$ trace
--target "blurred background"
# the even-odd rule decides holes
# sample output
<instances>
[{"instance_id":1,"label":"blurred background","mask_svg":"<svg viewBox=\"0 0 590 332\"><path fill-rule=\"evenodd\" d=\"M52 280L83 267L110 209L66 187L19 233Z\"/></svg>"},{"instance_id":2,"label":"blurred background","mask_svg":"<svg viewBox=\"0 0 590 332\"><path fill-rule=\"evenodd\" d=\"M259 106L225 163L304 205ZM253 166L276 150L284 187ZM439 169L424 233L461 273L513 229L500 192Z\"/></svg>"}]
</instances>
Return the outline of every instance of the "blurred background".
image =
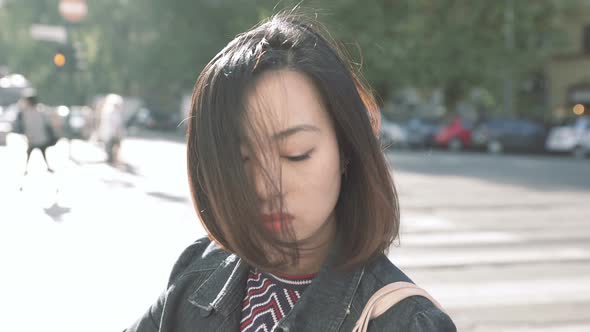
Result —
<instances>
[{"instance_id":1,"label":"blurred background","mask_svg":"<svg viewBox=\"0 0 590 332\"><path fill-rule=\"evenodd\" d=\"M184 134L192 87L203 66L236 35L279 10L300 5L322 21L375 91L382 114L381 137L400 195L403 232L388 256L446 307L461 331L590 331L590 1L584 0L335 0L283 1L177 0L0 0L0 287L3 331L120 331L138 318L165 288L170 269L183 248L205 233L195 216L187 184ZM33 150L27 162L27 146L35 148L32 118L41 119L46 148ZM33 95L38 104L23 103L22 98Z\"/></svg>"}]
</instances>

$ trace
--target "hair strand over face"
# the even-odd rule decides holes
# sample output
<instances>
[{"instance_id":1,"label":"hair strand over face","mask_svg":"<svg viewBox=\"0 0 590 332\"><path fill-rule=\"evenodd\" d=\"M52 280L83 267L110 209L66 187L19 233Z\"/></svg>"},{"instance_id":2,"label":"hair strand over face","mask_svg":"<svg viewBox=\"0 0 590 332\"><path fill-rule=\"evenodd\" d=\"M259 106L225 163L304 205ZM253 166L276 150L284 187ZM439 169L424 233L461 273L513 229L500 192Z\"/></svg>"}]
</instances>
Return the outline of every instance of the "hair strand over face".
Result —
<instances>
[{"instance_id":1,"label":"hair strand over face","mask_svg":"<svg viewBox=\"0 0 590 332\"><path fill-rule=\"evenodd\" d=\"M352 268L365 263L388 248L399 233L399 208L397 194L387 164L376 135L379 131L379 111L370 92L338 48L318 29L319 25L293 13L277 15L251 30L238 36L213 58L199 76L195 85L192 100L190 120L187 131L187 166L193 201L200 219L211 238L227 250L236 254L253 266L263 269L274 269L297 262L299 255L299 243L279 239L262 225L258 199L253 181L244 169L240 148L244 145L251 151L256 151L267 142L265 135L259 135L247 112L245 99L263 73L280 70L292 70L304 74L313 83L334 126L342 158L347 160L347 175L342 181L340 194L335 210L338 236L341 244L338 266L344 269ZM270 171L263 170L268 186L280 194L280 186L275 185ZM266 254L270 250L280 253L283 259L271 260Z\"/></svg>"}]
</instances>

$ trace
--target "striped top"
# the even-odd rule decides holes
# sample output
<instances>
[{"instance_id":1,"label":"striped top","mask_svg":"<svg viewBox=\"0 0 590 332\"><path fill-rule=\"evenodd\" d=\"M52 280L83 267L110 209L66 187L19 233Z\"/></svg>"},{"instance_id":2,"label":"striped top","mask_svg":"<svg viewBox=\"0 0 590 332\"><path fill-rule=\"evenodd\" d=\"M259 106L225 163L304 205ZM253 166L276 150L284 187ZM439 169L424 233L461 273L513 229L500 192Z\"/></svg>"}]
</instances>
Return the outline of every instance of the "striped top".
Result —
<instances>
[{"instance_id":1,"label":"striped top","mask_svg":"<svg viewBox=\"0 0 590 332\"><path fill-rule=\"evenodd\" d=\"M306 288L313 280L316 274L296 276L279 275L261 272L250 272L247 279L246 294L242 306L242 319L240 325L240 331L245 332L271 332L281 319L287 315L300 298Z\"/></svg>"}]
</instances>

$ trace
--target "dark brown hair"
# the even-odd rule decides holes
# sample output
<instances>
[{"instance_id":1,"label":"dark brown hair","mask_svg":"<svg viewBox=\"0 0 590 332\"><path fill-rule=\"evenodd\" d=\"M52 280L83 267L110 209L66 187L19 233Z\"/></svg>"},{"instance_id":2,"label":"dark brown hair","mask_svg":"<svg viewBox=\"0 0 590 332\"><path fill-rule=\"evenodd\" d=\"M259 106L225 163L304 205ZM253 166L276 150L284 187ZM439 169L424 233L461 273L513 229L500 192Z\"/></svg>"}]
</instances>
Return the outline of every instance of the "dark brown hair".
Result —
<instances>
[{"instance_id":1,"label":"dark brown hair","mask_svg":"<svg viewBox=\"0 0 590 332\"><path fill-rule=\"evenodd\" d=\"M379 111L369 90L352 68L335 43L329 41L317 24L299 15L281 13L249 31L239 35L209 62L197 79L194 89L187 135L188 172L193 199L197 212L211 239L255 267L274 269L297 261L299 254L297 242L280 240L265 228L260 221L259 203L253 181L245 172L241 157L240 145L245 144L253 151L264 138L252 138L246 109L245 98L263 72L287 69L304 74L314 83L335 129L342 159L347 161L346 176L342 178L341 191L335 210L337 228L342 247L339 253L338 265L343 268L351 268L367 262L371 258L387 249L399 233L399 210L397 196L381 147L376 135L379 131ZM272 261L264 254L270 249L283 254L281 262ZM274 187L271 177L266 176L270 186L280 193L281 188Z\"/></svg>"}]
</instances>

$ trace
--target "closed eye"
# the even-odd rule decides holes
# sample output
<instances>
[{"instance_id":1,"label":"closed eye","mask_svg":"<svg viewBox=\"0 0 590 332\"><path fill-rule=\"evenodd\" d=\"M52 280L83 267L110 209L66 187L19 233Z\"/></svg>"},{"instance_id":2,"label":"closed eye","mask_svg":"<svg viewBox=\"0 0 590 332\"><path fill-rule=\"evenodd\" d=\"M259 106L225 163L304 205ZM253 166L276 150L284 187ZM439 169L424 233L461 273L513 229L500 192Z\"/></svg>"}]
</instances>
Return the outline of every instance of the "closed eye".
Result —
<instances>
[{"instance_id":1,"label":"closed eye","mask_svg":"<svg viewBox=\"0 0 590 332\"><path fill-rule=\"evenodd\" d=\"M296 162L303 161L310 158L311 154L315 149L316 148L314 148L305 153L300 155L290 156L284 156L282 157L290 161ZM243 162L247 162L251 159L247 156L242 156L242 160Z\"/></svg>"},{"instance_id":2,"label":"closed eye","mask_svg":"<svg viewBox=\"0 0 590 332\"><path fill-rule=\"evenodd\" d=\"M293 156L287 156L283 157L290 161L296 162L303 161L310 158L310 156L314 149L311 149L311 150L301 155Z\"/></svg>"},{"instance_id":3,"label":"closed eye","mask_svg":"<svg viewBox=\"0 0 590 332\"><path fill-rule=\"evenodd\" d=\"M296 156L287 156L283 157L290 161L295 161L293 162L302 161L308 159L310 156L309 152L305 154ZM244 162L248 162L250 159L247 157L243 157L242 160Z\"/></svg>"},{"instance_id":4,"label":"closed eye","mask_svg":"<svg viewBox=\"0 0 590 332\"><path fill-rule=\"evenodd\" d=\"M295 156L284 157L290 161L295 161L293 162L301 161L305 160L309 158L309 155L307 154L303 155Z\"/></svg>"}]
</instances>

